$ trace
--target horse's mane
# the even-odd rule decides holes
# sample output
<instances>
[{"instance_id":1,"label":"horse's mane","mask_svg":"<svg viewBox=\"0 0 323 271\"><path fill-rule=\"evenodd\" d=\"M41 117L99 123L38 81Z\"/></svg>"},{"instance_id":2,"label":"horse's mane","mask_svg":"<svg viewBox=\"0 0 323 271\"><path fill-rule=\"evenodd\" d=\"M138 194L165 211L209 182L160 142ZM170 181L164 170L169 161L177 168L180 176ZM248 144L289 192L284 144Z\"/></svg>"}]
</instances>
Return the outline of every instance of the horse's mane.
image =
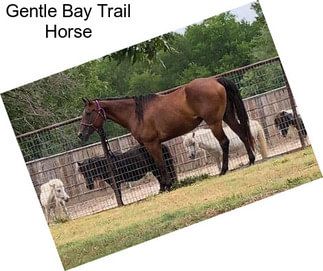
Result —
<instances>
[{"instance_id":1,"label":"horse's mane","mask_svg":"<svg viewBox=\"0 0 323 271\"><path fill-rule=\"evenodd\" d=\"M138 120L141 121L143 120L143 116L145 108L146 105L157 97L157 94L160 95L166 95L176 91L177 90L183 87L181 86L179 86L156 94L155 93L151 94L135 96L131 96L113 97L103 98L99 100L118 100L133 99L135 102L135 113Z\"/></svg>"},{"instance_id":2,"label":"horse's mane","mask_svg":"<svg viewBox=\"0 0 323 271\"><path fill-rule=\"evenodd\" d=\"M132 96L114 97L104 98L99 100L118 100L133 99L135 102L135 113L138 120L141 121L143 120L143 115L145 107L150 101L154 100L157 96L156 94L146 94L148 95Z\"/></svg>"},{"instance_id":3,"label":"horse's mane","mask_svg":"<svg viewBox=\"0 0 323 271\"><path fill-rule=\"evenodd\" d=\"M156 94L147 94L149 95L140 96L136 96L134 97L135 103L135 110L136 116L140 122L141 121L143 120L143 115L145 107L150 101L154 100L157 96Z\"/></svg>"}]
</instances>

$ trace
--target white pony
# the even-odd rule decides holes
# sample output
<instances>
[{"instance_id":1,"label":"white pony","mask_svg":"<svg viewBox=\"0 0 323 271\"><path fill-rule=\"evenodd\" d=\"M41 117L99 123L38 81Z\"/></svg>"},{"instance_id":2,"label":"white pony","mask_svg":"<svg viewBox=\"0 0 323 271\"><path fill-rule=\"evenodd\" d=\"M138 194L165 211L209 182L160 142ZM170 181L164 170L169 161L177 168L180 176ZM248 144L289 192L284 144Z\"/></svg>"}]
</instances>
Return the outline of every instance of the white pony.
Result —
<instances>
[{"instance_id":1,"label":"white pony","mask_svg":"<svg viewBox=\"0 0 323 271\"><path fill-rule=\"evenodd\" d=\"M195 159L198 146L199 147L205 150L213 156L219 169L221 168L222 158L222 150L220 145L218 141L214 136L210 129L200 129L194 132L191 132L183 136L183 142L184 146L188 149L189 154L189 158ZM253 137L255 141L255 149L261 154L262 158L266 158L268 156L267 149L267 144L262 126L260 125L258 121L250 120L250 130ZM236 156L238 157L243 155L246 153L245 148L243 143L237 135L226 125L223 129L230 142L229 147L230 156Z\"/></svg>"},{"instance_id":2,"label":"white pony","mask_svg":"<svg viewBox=\"0 0 323 271\"><path fill-rule=\"evenodd\" d=\"M63 183L60 179L53 179L41 185L40 190L40 200L41 204L44 209L46 219L49 224L50 215L50 211L53 210L54 216L56 219L56 208L62 207L64 211L66 216L68 217L68 215L65 203L69 200L69 196L65 191L65 189Z\"/></svg>"}]
</instances>

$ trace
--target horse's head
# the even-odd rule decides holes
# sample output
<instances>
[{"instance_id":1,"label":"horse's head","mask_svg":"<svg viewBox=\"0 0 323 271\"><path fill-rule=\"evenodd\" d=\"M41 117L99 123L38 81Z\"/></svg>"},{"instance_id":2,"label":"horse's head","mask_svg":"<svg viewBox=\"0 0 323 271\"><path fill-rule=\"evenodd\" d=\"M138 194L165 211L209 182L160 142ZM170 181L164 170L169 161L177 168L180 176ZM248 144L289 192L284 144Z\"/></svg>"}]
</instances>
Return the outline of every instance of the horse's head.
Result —
<instances>
[{"instance_id":1,"label":"horse's head","mask_svg":"<svg viewBox=\"0 0 323 271\"><path fill-rule=\"evenodd\" d=\"M183 144L187 149L189 153L188 155L190 159L195 159L196 155L196 150L197 144L195 138L195 133L193 132L194 133L185 134L187 135L183 136Z\"/></svg>"},{"instance_id":2,"label":"horse's head","mask_svg":"<svg viewBox=\"0 0 323 271\"><path fill-rule=\"evenodd\" d=\"M70 198L68 194L66 192L63 183L59 182L50 184L50 185L54 194L56 198L56 199L63 200L67 202L68 202L69 198Z\"/></svg>"},{"instance_id":3,"label":"horse's head","mask_svg":"<svg viewBox=\"0 0 323 271\"><path fill-rule=\"evenodd\" d=\"M104 110L101 106L99 101L97 100L93 101L86 99L82 98L84 105L85 106L82 114L82 118L78 131L78 137L84 141L88 140L89 136L95 131L98 131L101 127L102 129L103 122L107 119L106 114Z\"/></svg>"},{"instance_id":4,"label":"horse's head","mask_svg":"<svg viewBox=\"0 0 323 271\"><path fill-rule=\"evenodd\" d=\"M275 126L278 128L281 133L283 137L286 137L288 133L288 131L290 124L292 124L293 119L291 114L283 110L279 113L277 114L274 120Z\"/></svg>"},{"instance_id":5,"label":"horse's head","mask_svg":"<svg viewBox=\"0 0 323 271\"><path fill-rule=\"evenodd\" d=\"M92 190L94 189L94 182L93 177L91 173L91 170L89 166L89 162L88 164L86 160L85 162L77 162L78 164L78 170L84 177L86 181L86 185L87 189Z\"/></svg>"}]
</instances>

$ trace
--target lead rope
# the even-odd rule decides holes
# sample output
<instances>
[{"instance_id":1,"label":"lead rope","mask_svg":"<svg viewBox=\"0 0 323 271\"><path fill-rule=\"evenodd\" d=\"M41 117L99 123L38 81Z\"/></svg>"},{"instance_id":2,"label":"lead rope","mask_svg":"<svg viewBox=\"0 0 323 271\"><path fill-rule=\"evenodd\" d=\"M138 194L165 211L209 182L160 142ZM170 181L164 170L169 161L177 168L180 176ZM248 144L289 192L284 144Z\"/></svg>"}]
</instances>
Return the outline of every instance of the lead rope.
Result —
<instances>
[{"instance_id":1,"label":"lead rope","mask_svg":"<svg viewBox=\"0 0 323 271\"><path fill-rule=\"evenodd\" d=\"M104 131L103 126L98 130L98 132L100 136L104 136L105 140L106 144L107 142L107 147L108 151L111 156L115 157L114 153L111 151L111 147L109 143L109 141L106 136ZM107 120L107 116L105 111L101 106L99 102L99 100L95 100L96 104L97 104L98 112L101 116L105 119L103 120ZM102 114L101 112L103 111L103 115L100 114Z\"/></svg>"},{"instance_id":2,"label":"lead rope","mask_svg":"<svg viewBox=\"0 0 323 271\"><path fill-rule=\"evenodd\" d=\"M98 133L101 138L103 137L105 142L106 142L107 147L109 155L113 157L115 157L114 153L112 152L111 147L109 143L109 140L107 138L104 130L102 126L101 128L99 128L97 132L98 132Z\"/></svg>"}]
</instances>

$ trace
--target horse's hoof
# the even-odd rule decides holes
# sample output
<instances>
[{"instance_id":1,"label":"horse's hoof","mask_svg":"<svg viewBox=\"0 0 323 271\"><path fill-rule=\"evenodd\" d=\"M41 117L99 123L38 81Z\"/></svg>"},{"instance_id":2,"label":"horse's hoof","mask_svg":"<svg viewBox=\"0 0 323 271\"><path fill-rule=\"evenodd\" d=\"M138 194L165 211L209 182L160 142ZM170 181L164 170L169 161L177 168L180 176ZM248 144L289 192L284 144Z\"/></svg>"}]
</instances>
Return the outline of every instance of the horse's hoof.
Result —
<instances>
[{"instance_id":1,"label":"horse's hoof","mask_svg":"<svg viewBox=\"0 0 323 271\"><path fill-rule=\"evenodd\" d=\"M228 169L222 169L220 173L220 176L225 175Z\"/></svg>"}]
</instances>

